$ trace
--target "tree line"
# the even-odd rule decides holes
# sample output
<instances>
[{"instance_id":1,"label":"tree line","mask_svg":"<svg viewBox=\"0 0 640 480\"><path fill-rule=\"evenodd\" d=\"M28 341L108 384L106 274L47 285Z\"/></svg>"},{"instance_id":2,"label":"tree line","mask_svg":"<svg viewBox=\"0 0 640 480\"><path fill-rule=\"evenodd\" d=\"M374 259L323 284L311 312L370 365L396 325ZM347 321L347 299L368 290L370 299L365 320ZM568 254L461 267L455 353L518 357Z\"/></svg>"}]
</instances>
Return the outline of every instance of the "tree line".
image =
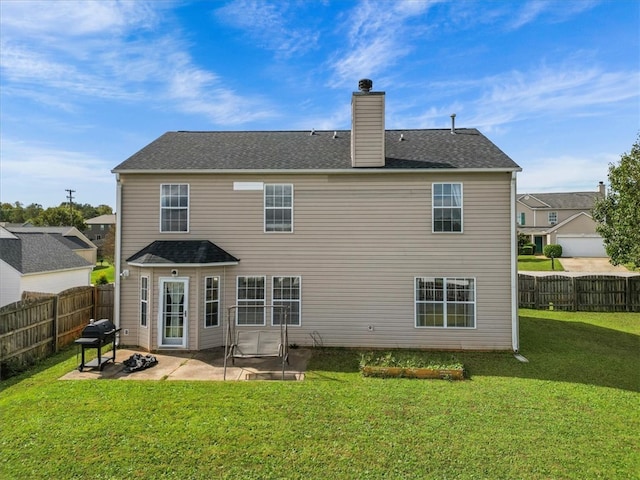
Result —
<instances>
[{"instance_id":1,"label":"tree line","mask_svg":"<svg viewBox=\"0 0 640 480\"><path fill-rule=\"evenodd\" d=\"M34 203L24 206L21 202L17 201L13 203L4 203L0 204L0 222L16 224L29 224L37 226L72 226L81 231L87 230L86 220L102 215L113 214L113 210L110 206L102 204L95 207L89 204L71 204L64 202L56 207L43 208L40 204Z\"/></svg>"}]
</instances>

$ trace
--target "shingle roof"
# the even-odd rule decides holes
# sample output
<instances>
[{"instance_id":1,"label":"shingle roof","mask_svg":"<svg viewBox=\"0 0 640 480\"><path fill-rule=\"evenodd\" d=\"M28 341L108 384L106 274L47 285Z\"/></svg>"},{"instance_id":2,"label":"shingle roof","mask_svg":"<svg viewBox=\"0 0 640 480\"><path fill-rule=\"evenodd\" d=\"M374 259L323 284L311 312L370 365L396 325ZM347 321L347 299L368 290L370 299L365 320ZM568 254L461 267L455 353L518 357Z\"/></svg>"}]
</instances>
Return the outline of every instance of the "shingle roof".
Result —
<instances>
[{"instance_id":1,"label":"shingle roof","mask_svg":"<svg viewBox=\"0 0 640 480\"><path fill-rule=\"evenodd\" d=\"M84 222L88 225L98 225L102 224L107 225L116 225L116 214L106 214L102 215L88 219Z\"/></svg>"},{"instance_id":2,"label":"shingle roof","mask_svg":"<svg viewBox=\"0 0 640 480\"><path fill-rule=\"evenodd\" d=\"M13 234L19 239L0 238L0 258L17 270L24 274L79 268L91 266L92 264L65 246L53 235L45 233L27 233L14 231Z\"/></svg>"},{"instance_id":3,"label":"shingle roof","mask_svg":"<svg viewBox=\"0 0 640 480\"><path fill-rule=\"evenodd\" d=\"M113 172L180 170L331 170L339 169L351 170L351 132L342 130L334 137L334 131L316 131L313 135L308 131L291 131L167 132L114 168ZM386 169L488 169L519 170L519 166L476 129L457 129L455 135L448 129L431 129L427 130L386 130Z\"/></svg>"},{"instance_id":4,"label":"shingle roof","mask_svg":"<svg viewBox=\"0 0 640 480\"><path fill-rule=\"evenodd\" d=\"M133 263L143 265L158 264L170 265L175 264L205 264L238 263L238 259L211 242L206 240L177 240L173 241L155 241L125 260L129 263Z\"/></svg>"},{"instance_id":5,"label":"shingle roof","mask_svg":"<svg viewBox=\"0 0 640 480\"><path fill-rule=\"evenodd\" d=\"M15 233L44 233L49 234L66 246L71 249L86 249L95 248L95 245L87 243L74 232L81 233L73 227L60 227L38 226L27 226L25 227L10 227L8 230Z\"/></svg>"},{"instance_id":6,"label":"shingle roof","mask_svg":"<svg viewBox=\"0 0 640 480\"><path fill-rule=\"evenodd\" d=\"M541 193L523 194L518 196L518 201L532 208L590 210L594 207L595 201L603 196L598 192L570 192L568 193ZM540 207L538 203L535 199L542 201L550 207Z\"/></svg>"}]
</instances>

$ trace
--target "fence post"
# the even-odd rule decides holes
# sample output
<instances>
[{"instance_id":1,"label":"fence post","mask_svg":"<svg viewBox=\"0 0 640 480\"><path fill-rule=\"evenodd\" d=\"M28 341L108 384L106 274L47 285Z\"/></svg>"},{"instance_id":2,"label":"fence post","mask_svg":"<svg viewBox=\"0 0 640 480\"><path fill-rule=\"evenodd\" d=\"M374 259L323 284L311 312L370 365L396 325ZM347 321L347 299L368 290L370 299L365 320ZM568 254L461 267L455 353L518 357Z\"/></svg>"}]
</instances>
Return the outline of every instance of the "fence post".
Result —
<instances>
[{"instance_id":1,"label":"fence post","mask_svg":"<svg viewBox=\"0 0 640 480\"><path fill-rule=\"evenodd\" d=\"M53 330L54 340L54 353L57 353L59 349L59 331L60 329L58 312L59 310L59 300L60 296L55 294L53 305L53 322L54 326Z\"/></svg>"}]
</instances>

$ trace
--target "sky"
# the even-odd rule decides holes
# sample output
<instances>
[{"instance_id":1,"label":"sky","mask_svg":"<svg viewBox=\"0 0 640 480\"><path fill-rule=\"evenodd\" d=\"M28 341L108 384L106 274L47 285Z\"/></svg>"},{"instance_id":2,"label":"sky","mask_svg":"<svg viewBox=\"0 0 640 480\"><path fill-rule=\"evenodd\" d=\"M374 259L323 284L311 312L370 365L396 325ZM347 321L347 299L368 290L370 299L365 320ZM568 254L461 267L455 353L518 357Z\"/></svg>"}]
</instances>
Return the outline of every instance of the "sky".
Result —
<instances>
[{"instance_id":1,"label":"sky","mask_svg":"<svg viewBox=\"0 0 640 480\"><path fill-rule=\"evenodd\" d=\"M524 169L518 176L518 192L595 191L599 181L607 182L608 166L630 151L640 132L640 0L475 0L392 1L309 0L153 1L52 1L0 0L0 202L56 206L66 201L70 189L75 203L115 206L115 177L111 169L169 130L349 130L351 94L363 77L373 79L373 91L386 91L386 129L450 128L452 112L456 114L456 127L477 128Z\"/></svg>"}]
</instances>

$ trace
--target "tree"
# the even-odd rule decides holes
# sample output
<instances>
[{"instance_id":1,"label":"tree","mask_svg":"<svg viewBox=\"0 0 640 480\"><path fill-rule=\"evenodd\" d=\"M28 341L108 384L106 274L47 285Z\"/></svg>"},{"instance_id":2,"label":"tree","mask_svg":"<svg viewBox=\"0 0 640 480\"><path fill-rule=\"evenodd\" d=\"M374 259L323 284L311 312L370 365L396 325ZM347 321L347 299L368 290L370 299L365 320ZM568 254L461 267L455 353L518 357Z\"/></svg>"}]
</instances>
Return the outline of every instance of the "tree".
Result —
<instances>
[{"instance_id":1,"label":"tree","mask_svg":"<svg viewBox=\"0 0 640 480\"><path fill-rule=\"evenodd\" d=\"M608 177L610 189L606 197L597 201L593 210L593 218L598 223L597 232L603 237L606 251L614 265L625 264L632 264L636 267L640 266L640 133L630 152L622 155L619 164L610 164Z\"/></svg>"},{"instance_id":2,"label":"tree","mask_svg":"<svg viewBox=\"0 0 640 480\"><path fill-rule=\"evenodd\" d=\"M113 264L115 256L115 239L116 227L114 224L109 230L106 235L104 241L102 245L101 250L102 257L108 261Z\"/></svg>"},{"instance_id":3,"label":"tree","mask_svg":"<svg viewBox=\"0 0 640 480\"><path fill-rule=\"evenodd\" d=\"M49 226L72 226L83 232L87 227L81 214L77 209L70 210L68 206L62 206L58 207L52 207L45 210L35 219L34 224L36 225Z\"/></svg>"}]
</instances>

